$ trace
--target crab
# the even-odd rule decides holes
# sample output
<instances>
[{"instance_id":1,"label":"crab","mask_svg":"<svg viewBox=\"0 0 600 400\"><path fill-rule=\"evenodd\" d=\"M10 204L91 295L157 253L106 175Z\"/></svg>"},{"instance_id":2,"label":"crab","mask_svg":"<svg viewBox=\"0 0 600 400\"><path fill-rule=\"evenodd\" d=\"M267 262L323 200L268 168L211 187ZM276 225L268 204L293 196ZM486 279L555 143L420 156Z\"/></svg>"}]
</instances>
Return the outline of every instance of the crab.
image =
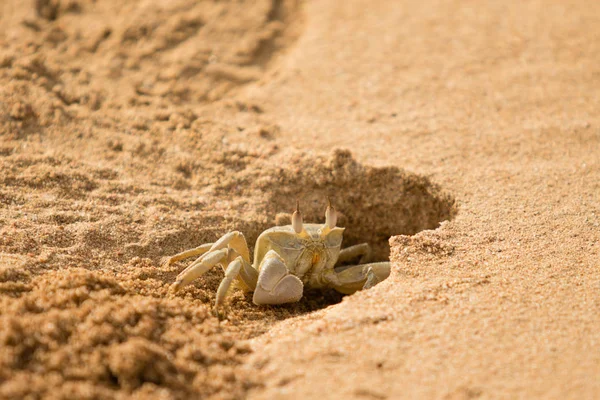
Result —
<instances>
[{"instance_id":1,"label":"crab","mask_svg":"<svg viewBox=\"0 0 600 400\"><path fill-rule=\"evenodd\" d=\"M250 258L250 253L244 234L238 231L229 232L213 243L208 243L172 256L167 260L168 264L195 256L200 256L178 275L171 289L175 292L202 275L215 266L219 265L225 270L225 276L218 287L214 309L218 315L233 283L246 292L253 292L252 301L257 305L273 305L297 302L302 298L305 288L332 288L344 294L351 294L362 289L368 289L387 278L390 273L390 262L365 263L370 256L371 250L368 242L341 249L344 228L336 226L337 220L337 212L328 200L324 224L304 224L298 202L290 225L269 228L260 234L255 245L253 263ZM347 266L347 263L360 258L359 264Z\"/></svg>"}]
</instances>

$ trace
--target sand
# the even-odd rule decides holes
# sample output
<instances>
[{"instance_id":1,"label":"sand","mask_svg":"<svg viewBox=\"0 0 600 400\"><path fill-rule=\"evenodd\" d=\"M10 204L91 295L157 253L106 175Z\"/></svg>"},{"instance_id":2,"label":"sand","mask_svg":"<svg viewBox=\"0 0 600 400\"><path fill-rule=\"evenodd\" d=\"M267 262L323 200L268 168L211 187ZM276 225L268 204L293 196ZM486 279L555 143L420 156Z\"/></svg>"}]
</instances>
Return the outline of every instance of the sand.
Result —
<instances>
[{"instance_id":1,"label":"sand","mask_svg":"<svg viewBox=\"0 0 600 400\"><path fill-rule=\"evenodd\" d=\"M597 398L600 391L600 6L593 2L364 1L177 1L5 0L0 6L0 398L188 398L237 399L347 398L366 399L428 398ZM328 195L341 213L340 224L346 227L345 245L369 241L377 260L392 260L392 276L372 289L346 297L330 291L308 293L299 304L258 308L241 291L230 294L227 319L220 321L210 312L223 271L216 268L175 295L168 288L187 263L164 264L165 257L215 239L232 229L243 231L251 245L263 229L287 222L298 198L308 222L322 221Z\"/></svg>"}]
</instances>

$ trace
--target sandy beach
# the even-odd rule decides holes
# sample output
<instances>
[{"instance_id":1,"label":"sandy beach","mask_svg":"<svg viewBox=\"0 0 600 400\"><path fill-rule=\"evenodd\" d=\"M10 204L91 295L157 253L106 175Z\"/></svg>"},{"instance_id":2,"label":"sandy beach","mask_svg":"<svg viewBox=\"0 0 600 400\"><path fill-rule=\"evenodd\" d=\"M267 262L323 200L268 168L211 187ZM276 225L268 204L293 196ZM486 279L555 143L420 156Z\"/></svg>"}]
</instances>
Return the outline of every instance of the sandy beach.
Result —
<instances>
[{"instance_id":1,"label":"sandy beach","mask_svg":"<svg viewBox=\"0 0 600 400\"><path fill-rule=\"evenodd\" d=\"M600 3L526 0L497 2L447 0L403 1L228 1L4 0L0 5L0 398L57 399L313 399L451 399L495 398L595 399L600 392ZM307 222L323 222L328 196L339 212L339 225L345 227L344 247L369 241L376 261L391 260L391 277L372 288L345 297L331 290L307 292L300 302L282 306L255 306L251 295L235 290L228 297L227 318L221 321L211 311L223 271L217 267L176 293L169 288L189 262L164 263L168 256L215 240L232 229L243 232L251 247L260 233L271 226L288 224L298 199Z\"/></svg>"}]
</instances>

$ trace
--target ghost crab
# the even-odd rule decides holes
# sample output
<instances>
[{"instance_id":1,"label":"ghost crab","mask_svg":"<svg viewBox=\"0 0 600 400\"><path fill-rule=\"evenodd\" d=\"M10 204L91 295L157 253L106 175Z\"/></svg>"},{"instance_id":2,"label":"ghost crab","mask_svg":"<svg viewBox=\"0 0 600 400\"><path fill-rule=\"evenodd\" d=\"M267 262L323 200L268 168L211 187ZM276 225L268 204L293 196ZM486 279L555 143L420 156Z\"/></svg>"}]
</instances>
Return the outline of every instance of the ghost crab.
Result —
<instances>
[{"instance_id":1,"label":"ghost crab","mask_svg":"<svg viewBox=\"0 0 600 400\"><path fill-rule=\"evenodd\" d=\"M218 288L214 310L218 313L234 280L239 288L247 292L253 292L253 302L258 305L291 303L299 301L303 294L304 288L332 288L344 294L350 294L362 289L367 289L387 278L390 273L390 262L365 263L371 252L369 244L364 243L341 249L344 228L336 227L337 213L328 200L324 224L303 224L298 202L290 225L273 227L262 232L257 240L254 251L254 263L251 262L249 249L243 233L236 231L229 232L213 243L208 243L175 255L168 259L167 264L195 256L200 256L179 274L172 288L175 292L205 273L215 265L220 265L225 271L225 276ZM344 264L360 257L358 265Z\"/></svg>"}]
</instances>

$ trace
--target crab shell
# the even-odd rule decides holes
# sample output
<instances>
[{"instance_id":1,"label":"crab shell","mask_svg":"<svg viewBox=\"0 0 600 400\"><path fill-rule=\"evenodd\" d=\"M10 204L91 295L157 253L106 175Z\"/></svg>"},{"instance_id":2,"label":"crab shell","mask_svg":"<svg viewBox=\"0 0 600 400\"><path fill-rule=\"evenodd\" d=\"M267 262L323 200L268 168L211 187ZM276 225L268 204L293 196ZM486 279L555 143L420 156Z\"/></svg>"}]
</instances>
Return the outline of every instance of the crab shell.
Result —
<instances>
[{"instance_id":1,"label":"crab shell","mask_svg":"<svg viewBox=\"0 0 600 400\"><path fill-rule=\"evenodd\" d=\"M338 227L331 229L326 225L318 224L304 224L302 232L296 233L291 225L273 227L264 231L257 240L254 252L254 264L260 273L262 261L269 250L274 250L282 259L290 273L298 277L306 287L321 288L328 286L323 276L333 271L341 250L344 228Z\"/></svg>"}]
</instances>

